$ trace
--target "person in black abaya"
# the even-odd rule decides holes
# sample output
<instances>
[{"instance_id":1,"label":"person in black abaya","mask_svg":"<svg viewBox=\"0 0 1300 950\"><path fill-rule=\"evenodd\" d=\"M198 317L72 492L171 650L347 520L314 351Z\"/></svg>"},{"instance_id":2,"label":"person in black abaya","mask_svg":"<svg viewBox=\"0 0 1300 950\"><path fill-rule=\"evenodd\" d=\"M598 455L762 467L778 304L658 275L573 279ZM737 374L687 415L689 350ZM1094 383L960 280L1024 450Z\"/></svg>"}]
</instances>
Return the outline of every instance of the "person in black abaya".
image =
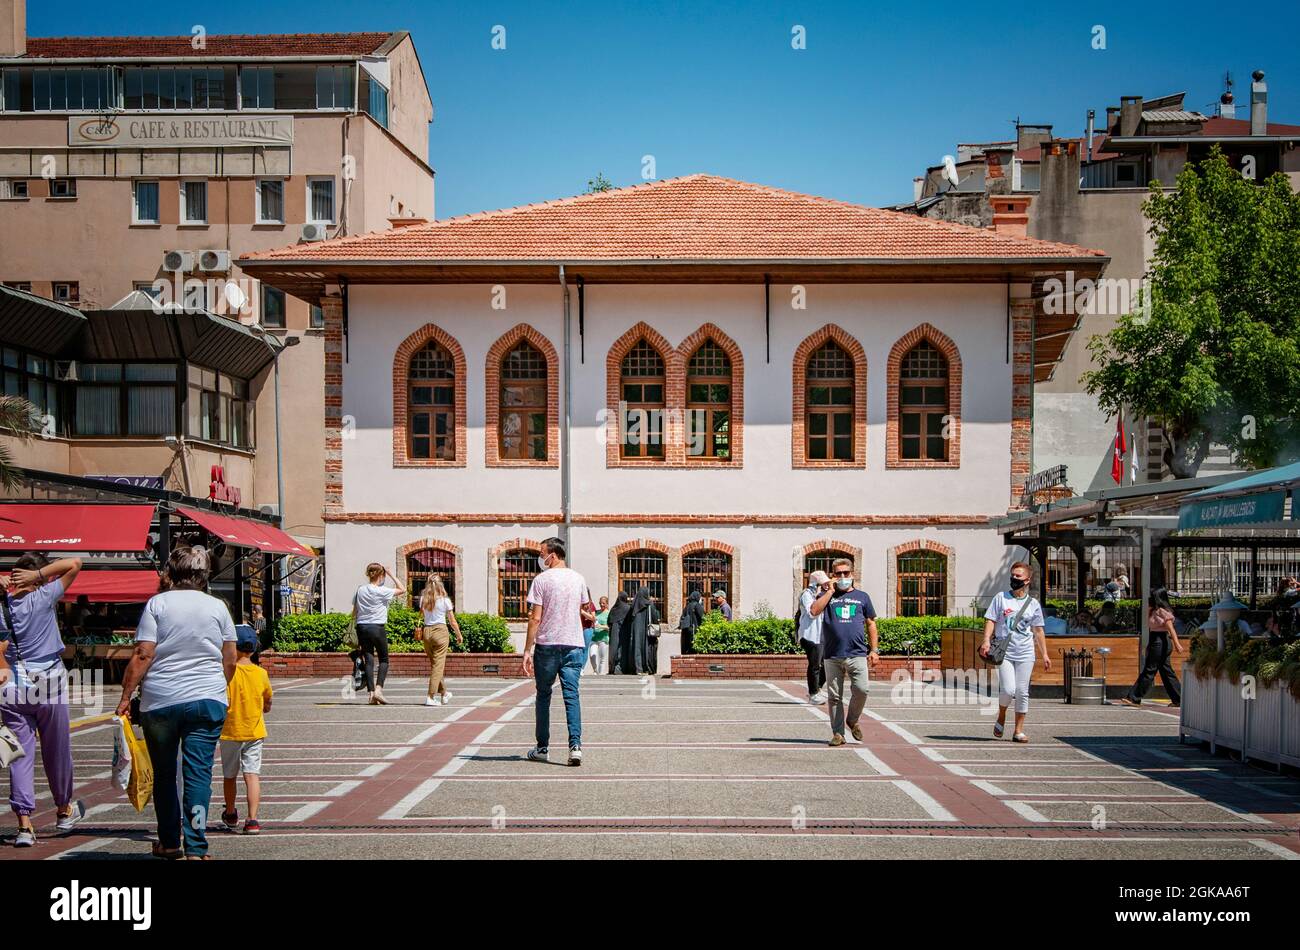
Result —
<instances>
[{"instance_id":1,"label":"person in black abaya","mask_svg":"<svg viewBox=\"0 0 1300 950\"><path fill-rule=\"evenodd\" d=\"M626 592L620 591L613 606L609 611L608 620L610 643L608 673L613 674L623 672L622 661L625 652L624 641L624 629L631 610L631 599Z\"/></svg>"},{"instance_id":2,"label":"person in black abaya","mask_svg":"<svg viewBox=\"0 0 1300 950\"><path fill-rule=\"evenodd\" d=\"M635 675L654 674L657 669L657 640L652 629L656 615L648 586L643 586L637 591L632 603L630 613L622 625L620 668L624 674Z\"/></svg>"},{"instance_id":3,"label":"person in black abaya","mask_svg":"<svg viewBox=\"0 0 1300 950\"><path fill-rule=\"evenodd\" d=\"M681 633L681 651L683 655L693 653L693 637L703 622L706 611L704 607L702 593L696 589L689 594L679 622L679 629Z\"/></svg>"}]
</instances>

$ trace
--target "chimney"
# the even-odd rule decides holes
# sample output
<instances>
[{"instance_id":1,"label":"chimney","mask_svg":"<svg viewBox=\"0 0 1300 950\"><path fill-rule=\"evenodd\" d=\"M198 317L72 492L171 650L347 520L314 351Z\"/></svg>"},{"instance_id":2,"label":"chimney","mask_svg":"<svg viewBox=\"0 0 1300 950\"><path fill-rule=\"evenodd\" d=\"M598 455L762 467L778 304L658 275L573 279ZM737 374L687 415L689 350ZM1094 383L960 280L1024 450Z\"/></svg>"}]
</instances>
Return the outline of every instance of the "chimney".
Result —
<instances>
[{"instance_id":1,"label":"chimney","mask_svg":"<svg viewBox=\"0 0 1300 950\"><path fill-rule=\"evenodd\" d=\"M1035 238L1073 243L1078 242L1080 203L1080 142L1069 139L1053 139L1041 145L1040 180L1036 211Z\"/></svg>"},{"instance_id":2,"label":"chimney","mask_svg":"<svg viewBox=\"0 0 1300 950\"><path fill-rule=\"evenodd\" d=\"M913 179L914 195L914 202L919 202L922 198L925 180L923 177L916 177Z\"/></svg>"},{"instance_id":3,"label":"chimney","mask_svg":"<svg viewBox=\"0 0 1300 950\"><path fill-rule=\"evenodd\" d=\"M390 228L394 229L416 225L422 225L428 223L426 219L421 217L388 217Z\"/></svg>"},{"instance_id":4,"label":"chimney","mask_svg":"<svg viewBox=\"0 0 1300 950\"><path fill-rule=\"evenodd\" d=\"M1257 70L1252 73L1250 122L1251 124L1250 133L1253 137L1267 135L1267 86L1264 80L1264 71Z\"/></svg>"},{"instance_id":5,"label":"chimney","mask_svg":"<svg viewBox=\"0 0 1300 950\"><path fill-rule=\"evenodd\" d=\"M1034 147L1051 138L1052 125L1023 125L1018 123L1016 128L1017 134L1016 150L1020 151Z\"/></svg>"},{"instance_id":6,"label":"chimney","mask_svg":"<svg viewBox=\"0 0 1300 950\"><path fill-rule=\"evenodd\" d=\"M1143 108L1143 98L1139 96L1122 96L1120 110L1120 136L1132 136L1137 134L1141 120Z\"/></svg>"},{"instance_id":7,"label":"chimney","mask_svg":"<svg viewBox=\"0 0 1300 950\"><path fill-rule=\"evenodd\" d=\"M1026 195L992 195L988 198L993 208L992 227L996 233L1012 237L1024 238L1027 234L1028 215L1026 211L1033 197Z\"/></svg>"},{"instance_id":8,"label":"chimney","mask_svg":"<svg viewBox=\"0 0 1300 950\"><path fill-rule=\"evenodd\" d=\"M1105 131L1108 136L1117 134L1116 123L1116 117L1119 112L1119 108L1111 106L1106 108L1106 122Z\"/></svg>"},{"instance_id":9,"label":"chimney","mask_svg":"<svg viewBox=\"0 0 1300 950\"><path fill-rule=\"evenodd\" d=\"M26 0L0 0L0 57L12 57L26 55Z\"/></svg>"}]
</instances>

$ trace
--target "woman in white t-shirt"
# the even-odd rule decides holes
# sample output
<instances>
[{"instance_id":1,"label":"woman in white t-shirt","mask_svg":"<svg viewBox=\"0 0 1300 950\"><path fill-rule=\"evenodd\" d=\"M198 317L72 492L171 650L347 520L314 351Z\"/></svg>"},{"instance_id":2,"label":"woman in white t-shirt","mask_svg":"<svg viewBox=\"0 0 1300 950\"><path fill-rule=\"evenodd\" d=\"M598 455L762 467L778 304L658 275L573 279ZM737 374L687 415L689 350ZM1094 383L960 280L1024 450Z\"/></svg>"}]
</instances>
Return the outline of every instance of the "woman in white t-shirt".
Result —
<instances>
[{"instance_id":1,"label":"woman in white t-shirt","mask_svg":"<svg viewBox=\"0 0 1300 950\"><path fill-rule=\"evenodd\" d=\"M421 634L423 645L431 664L427 697L424 704L428 706L447 705L452 697L452 693L446 690L444 678L446 657L450 646L449 626L455 633L458 644L463 646L464 641L454 612L453 605L440 576L435 574L428 577L420 602L424 625Z\"/></svg>"},{"instance_id":2,"label":"woman in white t-shirt","mask_svg":"<svg viewBox=\"0 0 1300 950\"><path fill-rule=\"evenodd\" d=\"M394 598L405 593L407 589L395 579L384 565L377 563L368 564L366 571L368 582L357 589L353 601L353 613L359 645L365 664L365 679L369 705L387 705L382 689L388 672L389 660L386 627L389 606ZM390 579L393 586L386 586Z\"/></svg>"},{"instance_id":3,"label":"woman in white t-shirt","mask_svg":"<svg viewBox=\"0 0 1300 950\"><path fill-rule=\"evenodd\" d=\"M1015 726L1013 741L1022 743L1030 741L1023 729L1028 710L1029 686L1035 662L1035 647L1041 653L1046 670L1051 670L1051 661L1046 648L1043 611L1037 600L1029 595L1030 568L1025 562L1017 562L1011 566L1010 591L996 594L986 612L981 655L986 657L994 639L1000 641L1010 638L1003 661L999 667L999 714L993 729L994 738L1001 738L1004 732L1008 707L1015 702Z\"/></svg>"},{"instance_id":4,"label":"woman in white t-shirt","mask_svg":"<svg viewBox=\"0 0 1300 950\"><path fill-rule=\"evenodd\" d=\"M237 657L235 629L227 603L207 593L210 565L209 554L202 546L181 546L171 551L164 578L167 588L146 602L137 630L135 650L124 675L117 715L126 717L137 683L140 687L140 722L154 771L153 793L159 839L153 850L154 857L180 858L182 841L186 859L205 859L209 848L205 833L216 747L226 718L228 703L227 685L234 674ZM176 776L179 749L182 758L183 802L179 801Z\"/></svg>"}]
</instances>

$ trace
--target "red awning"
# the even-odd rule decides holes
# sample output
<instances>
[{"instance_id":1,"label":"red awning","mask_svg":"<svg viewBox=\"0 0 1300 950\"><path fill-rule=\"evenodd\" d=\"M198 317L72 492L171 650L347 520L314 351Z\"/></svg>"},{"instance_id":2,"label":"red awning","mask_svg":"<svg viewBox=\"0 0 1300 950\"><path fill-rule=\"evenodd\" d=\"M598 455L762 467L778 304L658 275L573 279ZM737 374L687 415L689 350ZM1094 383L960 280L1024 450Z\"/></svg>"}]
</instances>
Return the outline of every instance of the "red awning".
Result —
<instances>
[{"instance_id":1,"label":"red awning","mask_svg":"<svg viewBox=\"0 0 1300 950\"><path fill-rule=\"evenodd\" d=\"M146 601L159 591L159 576L154 570L112 570L82 569L62 598L66 602L72 602L84 594L91 602L130 603L140 603Z\"/></svg>"},{"instance_id":2,"label":"red awning","mask_svg":"<svg viewBox=\"0 0 1300 950\"><path fill-rule=\"evenodd\" d=\"M240 517L218 514L214 512L178 506L177 511L229 544L256 549L268 553L297 555L310 557L314 555L312 551L295 541L284 532L274 526Z\"/></svg>"},{"instance_id":3,"label":"red awning","mask_svg":"<svg viewBox=\"0 0 1300 950\"><path fill-rule=\"evenodd\" d=\"M140 552L149 548L148 536L155 508L153 504L80 504L64 502L0 503L0 552L59 551L81 552L102 551Z\"/></svg>"}]
</instances>

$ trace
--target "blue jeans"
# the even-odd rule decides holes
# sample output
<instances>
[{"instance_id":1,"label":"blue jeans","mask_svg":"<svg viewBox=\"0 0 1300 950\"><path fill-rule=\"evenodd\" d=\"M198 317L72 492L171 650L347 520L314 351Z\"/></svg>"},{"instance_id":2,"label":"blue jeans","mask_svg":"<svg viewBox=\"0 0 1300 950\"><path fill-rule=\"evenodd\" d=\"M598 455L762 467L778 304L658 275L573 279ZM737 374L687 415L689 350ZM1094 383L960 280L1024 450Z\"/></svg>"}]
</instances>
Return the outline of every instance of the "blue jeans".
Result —
<instances>
[{"instance_id":1,"label":"blue jeans","mask_svg":"<svg viewBox=\"0 0 1300 950\"><path fill-rule=\"evenodd\" d=\"M594 628L584 628L585 651L583 657L583 665L584 669L589 660L592 648L594 635L595 631Z\"/></svg>"},{"instance_id":2,"label":"blue jeans","mask_svg":"<svg viewBox=\"0 0 1300 950\"><path fill-rule=\"evenodd\" d=\"M211 795L212 774L216 747L226 718L227 705L211 700L200 700L161 707L141 714L141 726L154 771L153 800L157 818L159 841L162 847L172 849L180 847L183 833L186 855L202 855L207 853L206 825ZM182 754L183 800L184 812L178 799L176 775L178 747Z\"/></svg>"},{"instance_id":3,"label":"blue jeans","mask_svg":"<svg viewBox=\"0 0 1300 950\"><path fill-rule=\"evenodd\" d=\"M555 679L559 676L566 712L569 748L581 746L581 714L579 694L580 677L585 663L586 648L582 647L555 645L539 645L535 647L534 660L536 692L535 714L537 747L548 748L550 729L550 703Z\"/></svg>"}]
</instances>

